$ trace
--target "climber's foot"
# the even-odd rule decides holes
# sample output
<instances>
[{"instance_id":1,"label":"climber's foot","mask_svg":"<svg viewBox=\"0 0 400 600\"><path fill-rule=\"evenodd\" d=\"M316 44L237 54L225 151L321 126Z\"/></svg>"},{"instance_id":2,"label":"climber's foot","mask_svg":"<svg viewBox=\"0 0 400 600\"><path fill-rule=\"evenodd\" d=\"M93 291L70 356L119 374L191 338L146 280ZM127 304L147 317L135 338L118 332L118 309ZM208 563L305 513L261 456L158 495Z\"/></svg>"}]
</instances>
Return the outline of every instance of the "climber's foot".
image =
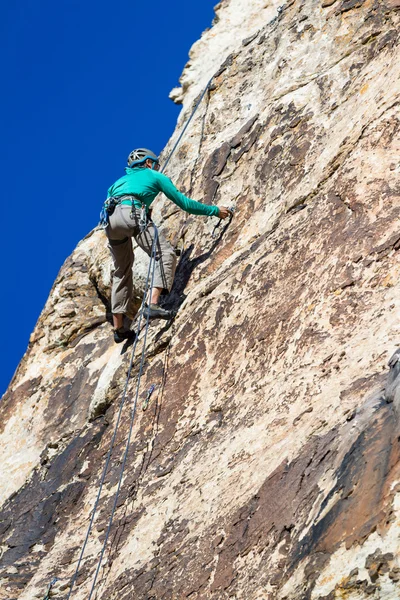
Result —
<instances>
[{"instance_id":1,"label":"climber's foot","mask_svg":"<svg viewBox=\"0 0 400 600\"><path fill-rule=\"evenodd\" d=\"M136 335L134 331L129 330L125 330L123 327L118 329L114 329L114 339L115 343L122 343L123 341L130 340L134 340Z\"/></svg>"},{"instance_id":2,"label":"climber's foot","mask_svg":"<svg viewBox=\"0 0 400 600\"><path fill-rule=\"evenodd\" d=\"M144 313L145 318L154 319L159 319L170 320L174 318L176 314L174 310L167 310L163 308L156 304L145 305L144 311L143 315Z\"/></svg>"}]
</instances>

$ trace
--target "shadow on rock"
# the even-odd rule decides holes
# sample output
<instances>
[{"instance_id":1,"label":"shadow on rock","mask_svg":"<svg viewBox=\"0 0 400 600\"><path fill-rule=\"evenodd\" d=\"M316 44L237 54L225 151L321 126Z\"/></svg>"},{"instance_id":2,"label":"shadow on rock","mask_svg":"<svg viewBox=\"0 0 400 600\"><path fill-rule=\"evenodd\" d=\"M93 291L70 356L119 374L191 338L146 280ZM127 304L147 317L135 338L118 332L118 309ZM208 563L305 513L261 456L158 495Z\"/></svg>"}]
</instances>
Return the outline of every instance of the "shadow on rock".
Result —
<instances>
[{"instance_id":1,"label":"shadow on rock","mask_svg":"<svg viewBox=\"0 0 400 600\"><path fill-rule=\"evenodd\" d=\"M220 243L231 222L229 219L228 221L220 231L218 237L214 239L210 248L204 253L193 259L189 259L194 250L194 246L192 243L182 254L177 269L173 286L171 293L167 296L163 302L163 308L178 310L186 298L186 294L184 292L194 270L201 264L210 258Z\"/></svg>"},{"instance_id":2,"label":"shadow on rock","mask_svg":"<svg viewBox=\"0 0 400 600\"><path fill-rule=\"evenodd\" d=\"M400 411L400 347L392 356L389 361L388 365L390 369L385 389L385 398L388 403L393 403L393 406L397 421L399 421Z\"/></svg>"}]
</instances>

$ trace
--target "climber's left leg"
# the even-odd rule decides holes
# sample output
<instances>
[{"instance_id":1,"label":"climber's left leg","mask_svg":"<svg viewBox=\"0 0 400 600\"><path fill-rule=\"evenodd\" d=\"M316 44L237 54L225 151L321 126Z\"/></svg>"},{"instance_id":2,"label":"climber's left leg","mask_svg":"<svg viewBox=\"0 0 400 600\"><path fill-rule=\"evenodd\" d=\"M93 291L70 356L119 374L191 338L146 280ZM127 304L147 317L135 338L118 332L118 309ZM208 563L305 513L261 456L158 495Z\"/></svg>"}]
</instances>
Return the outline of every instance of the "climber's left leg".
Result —
<instances>
[{"instance_id":1,"label":"climber's left leg","mask_svg":"<svg viewBox=\"0 0 400 600\"><path fill-rule=\"evenodd\" d=\"M121 240L109 239L109 246L114 264L114 268L112 280L111 301L113 317L114 335L114 339L117 344L127 339L132 339L135 335L129 330L125 331L123 325L124 315L126 314L132 294L133 285L132 278L132 268L134 260L134 255L132 245L132 241L129 236Z\"/></svg>"}]
</instances>

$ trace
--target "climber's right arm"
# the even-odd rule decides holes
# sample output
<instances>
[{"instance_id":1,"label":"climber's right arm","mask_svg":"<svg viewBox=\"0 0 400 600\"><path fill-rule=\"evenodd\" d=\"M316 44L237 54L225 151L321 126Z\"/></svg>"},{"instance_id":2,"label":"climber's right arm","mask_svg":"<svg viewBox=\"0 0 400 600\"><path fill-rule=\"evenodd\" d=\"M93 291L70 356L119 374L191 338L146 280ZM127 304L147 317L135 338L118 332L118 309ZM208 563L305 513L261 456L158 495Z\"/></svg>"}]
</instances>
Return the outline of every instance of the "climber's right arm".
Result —
<instances>
[{"instance_id":1,"label":"climber's right arm","mask_svg":"<svg viewBox=\"0 0 400 600\"><path fill-rule=\"evenodd\" d=\"M159 191L163 192L167 197L179 207L190 214L197 215L214 216L222 218L226 217L220 217L220 209L215 205L210 206L191 199L187 197L179 191L168 177L161 173L154 172L157 179L157 184L159 188Z\"/></svg>"}]
</instances>

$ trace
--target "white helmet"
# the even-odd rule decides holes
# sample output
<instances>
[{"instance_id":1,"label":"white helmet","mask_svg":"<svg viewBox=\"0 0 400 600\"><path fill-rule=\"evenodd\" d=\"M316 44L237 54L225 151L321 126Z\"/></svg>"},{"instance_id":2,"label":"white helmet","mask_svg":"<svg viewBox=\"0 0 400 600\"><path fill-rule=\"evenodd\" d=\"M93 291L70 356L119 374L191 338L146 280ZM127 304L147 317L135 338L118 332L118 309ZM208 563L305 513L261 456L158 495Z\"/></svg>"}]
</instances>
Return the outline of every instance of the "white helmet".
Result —
<instances>
[{"instance_id":1,"label":"white helmet","mask_svg":"<svg viewBox=\"0 0 400 600\"><path fill-rule=\"evenodd\" d=\"M158 163L159 159L157 155L151 151L145 148L139 148L134 150L129 154L127 163L129 167L137 166L143 164L148 158L154 162Z\"/></svg>"}]
</instances>

